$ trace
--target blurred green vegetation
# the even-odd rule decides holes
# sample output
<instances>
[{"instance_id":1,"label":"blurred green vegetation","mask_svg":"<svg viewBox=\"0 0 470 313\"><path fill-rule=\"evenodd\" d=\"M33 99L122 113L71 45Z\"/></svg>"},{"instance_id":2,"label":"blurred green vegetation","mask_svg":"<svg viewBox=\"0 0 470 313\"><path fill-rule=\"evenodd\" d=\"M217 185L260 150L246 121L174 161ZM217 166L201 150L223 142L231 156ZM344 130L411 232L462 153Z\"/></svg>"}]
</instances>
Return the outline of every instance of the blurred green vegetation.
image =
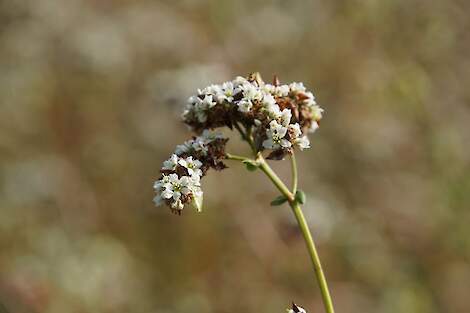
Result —
<instances>
[{"instance_id":1,"label":"blurred green vegetation","mask_svg":"<svg viewBox=\"0 0 470 313\"><path fill-rule=\"evenodd\" d=\"M374 0L356 1L226 1L206 0L160 1L9 0L0 2L0 258L0 301L12 312L218 312L283 312L293 299L311 312L322 312L321 300L301 237L287 206L270 207L268 202L278 194L261 174L245 172L237 163L223 173L212 173L204 179L205 209L200 215L188 210L181 217L172 215L166 208L153 208L152 184L164 159L191 134L178 120L182 106L194 89L259 70L266 79L276 73L284 82L301 81L314 90L319 104L327 110L319 132L311 137L312 149L299 155L301 187L309 194L305 211L317 240L338 313L450 312L470 313L470 172L469 1ZM283 177L289 179L288 163L273 164ZM232 153L245 149L234 135L229 146Z\"/></svg>"}]
</instances>

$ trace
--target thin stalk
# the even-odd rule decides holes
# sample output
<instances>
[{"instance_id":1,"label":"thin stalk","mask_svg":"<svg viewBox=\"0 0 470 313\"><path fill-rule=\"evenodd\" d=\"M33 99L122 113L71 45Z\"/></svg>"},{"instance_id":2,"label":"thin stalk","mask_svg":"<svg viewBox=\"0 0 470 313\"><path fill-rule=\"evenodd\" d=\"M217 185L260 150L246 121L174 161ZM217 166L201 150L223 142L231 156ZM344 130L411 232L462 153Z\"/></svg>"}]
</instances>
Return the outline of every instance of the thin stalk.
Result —
<instances>
[{"instance_id":1,"label":"thin stalk","mask_svg":"<svg viewBox=\"0 0 470 313\"><path fill-rule=\"evenodd\" d=\"M324 274L318 253L312 236L302 211L299 203L295 199L295 193L297 192L298 176L296 161L294 154L291 155L292 179L292 193L272 169L263 157L261 153L256 151L251 135L251 129L247 130L247 134L244 133L238 125L238 130L251 147L255 155L260 168L278 189L288 200L290 206L295 216L306 245L314 270L317 281L319 285L324 306L326 313L334 313L334 309L326 278Z\"/></svg>"},{"instance_id":2,"label":"thin stalk","mask_svg":"<svg viewBox=\"0 0 470 313\"><path fill-rule=\"evenodd\" d=\"M236 160L241 161L250 160L250 158L249 157L239 156L241 155L236 155L228 153L225 154L226 159L232 160Z\"/></svg>"},{"instance_id":3,"label":"thin stalk","mask_svg":"<svg viewBox=\"0 0 470 313\"><path fill-rule=\"evenodd\" d=\"M294 196L282 181L277 175L271 168L263 157L262 157L260 153L257 158L258 163L259 161L259 167L273 183L278 189L281 193L283 195L287 198L289 202L293 202L294 200Z\"/></svg>"},{"instance_id":4,"label":"thin stalk","mask_svg":"<svg viewBox=\"0 0 470 313\"><path fill-rule=\"evenodd\" d=\"M249 140L247 135L242 129L238 123L239 122L235 122L234 121L233 126L236 128L240 134L243 140L247 141L249 144Z\"/></svg>"},{"instance_id":5,"label":"thin stalk","mask_svg":"<svg viewBox=\"0 0 470 313\"><path fill-rule=\"evenodd\" d=\"M261 154L258 154L257 160L260 168L273 183L277 188L288 200L290 206L296 218L305 242L315 273L316 278L320 288L325 310L328 313L334 313L334 309L326 278L323 271L318 253L312 236L302 211L299 203L295 199L295 194L291 192L271 168ZM295 176L293 173L293 176L295 183L294 187L297 188L297 168L295 167ZM295 158L292 165L295 166Z\"/></svg>"},{"instance_id":6,"label":"thin stalk","mask_svg":"<svg viewBox=\"0 0 470 313\"><path fill-rule=\"evenodd\" d=\"M298 181L298 174L296 160L295 155L293 150L292 154L290 154L291 165L292 173L292 193L295 195L297 191Z\"/></svg>"},{"instance_id":7,"label":"thin stalk","mask_svg":"<svg viewBox=\"0 0 470 313\"><path fill-rule=\"evenodd\" d=\"M300 206L298 202L289 203L295 216L305 241L310 257L312 263L315 271L316 278L320 288L325 310L328 313L334 313L334 309L332 299L329 290L326 278L324 274L318 253L312 236Z\"/></svg>"},{"instance_id":8,"label":"thin stalk","mask_svg":"<svg viewBox=\"0 0 470 313\"><path fill-rule=\"evenodd\" d=\"M251 126L246 128L246 133L247 141L250 146L251 147L254 154L256 155L257 153L253 138L252 132L252 128Z\"/></svg>"}]
</instances>

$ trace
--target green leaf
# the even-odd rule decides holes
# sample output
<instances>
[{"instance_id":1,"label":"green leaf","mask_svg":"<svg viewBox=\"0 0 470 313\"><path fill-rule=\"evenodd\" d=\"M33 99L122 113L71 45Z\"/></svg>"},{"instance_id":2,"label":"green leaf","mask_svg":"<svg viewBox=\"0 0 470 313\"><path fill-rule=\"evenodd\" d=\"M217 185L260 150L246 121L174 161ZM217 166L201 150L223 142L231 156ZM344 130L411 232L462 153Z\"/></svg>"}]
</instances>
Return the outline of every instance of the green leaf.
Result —
<instances>
[{"instance_id":1,"label":"green leaf","mask_svg":"<svg viewBox=\"0 0 470 313\"><path fill-rule=\"evenodd\" d=\"M248 171L256 171L258 169L259 165L256 161L251 160L247 159L248 160L243 160L242 163L244 163Z\"/></svg>"},{"instance_id":2,"label":"green leaf","mask_svg":"<svg viewBox=\"0 0 470 313\"><path fill-rule=\"evenodd\" d=\"M284 196L283 195L276 197L272 202L271 200L271 205L273 206L277 206L281 205L287 201L288 199Z\"/></svg>"},{"instance_id":3,"label":"green leaf","mask_svg":"<svg viewBox=\"0 0 470 313\"><path fill-rule=\"evenodd\" d=\"M295 199L297 202L301 204L305 204L306 200L306 196L304 192L301 190L297 190L296 194L295 195Z\"/></svg>"}]
</instances>

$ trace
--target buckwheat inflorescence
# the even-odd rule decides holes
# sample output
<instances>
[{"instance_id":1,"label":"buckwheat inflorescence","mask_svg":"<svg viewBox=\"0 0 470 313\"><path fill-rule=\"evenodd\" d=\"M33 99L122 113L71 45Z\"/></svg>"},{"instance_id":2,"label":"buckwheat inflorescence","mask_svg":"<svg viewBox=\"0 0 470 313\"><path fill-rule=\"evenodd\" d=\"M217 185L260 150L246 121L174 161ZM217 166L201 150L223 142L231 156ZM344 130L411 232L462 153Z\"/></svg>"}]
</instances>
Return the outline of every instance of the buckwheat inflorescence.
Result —
<instances>
[{"instance_id":1,"label":"buckwheat inflorescence","mask_svg":"<svg viewBox=\"0 0 470 313\"><path fill-rule=\"evenodd\" d=\"M199 211L201 207L202 193L200 180L210 167L220 171L226 167L222 161L225 157L225 146L228 139L217 133L210 132L215 128L226 127L239 130L252 147L255 153L269 152L268 159L279 160L292 153L295 148L302 150L310 147L310 142L306 134L314 132L319 126L323 111L316 103L313 93L307 90L302 83L280 84L276 76L271 84L263 82L259 74L252 74L247 78L237 77L232 81L211 85L199 90L196 95L190 97L182 119L198 136L176 147L176 151L163 165L160 178L153 185L157 194L154 200L157 205L167 203L173 211L180 214L185 204L192 203Z\"/></svg>"}]
</instances>

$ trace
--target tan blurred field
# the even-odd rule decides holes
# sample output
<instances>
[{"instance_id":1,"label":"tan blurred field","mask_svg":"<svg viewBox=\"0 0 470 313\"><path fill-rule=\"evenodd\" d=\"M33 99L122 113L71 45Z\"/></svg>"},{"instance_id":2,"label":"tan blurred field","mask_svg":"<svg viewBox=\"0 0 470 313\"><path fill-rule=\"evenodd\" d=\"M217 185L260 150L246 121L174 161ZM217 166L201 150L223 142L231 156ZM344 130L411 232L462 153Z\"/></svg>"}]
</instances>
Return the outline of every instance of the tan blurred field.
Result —
<instances>
[{"instance_id":1,"label":"tan blurred field","mask_svg":"<svg viewBox=\"0 0 470 313\"><path fill-rule=\"evenodd\" d=\"M204 179L205 207L201 215L187 209L182 216L172 215L166 207L154 208L152 186L161 164L178 144L192 136L178 118L186 99L198 88L258 70L266 79L277 73L282 82L303 81L326 111L320 130L311 137L312 148L299 155L301 187L309 194L305 210L320 251L338 313L470 313L470 25L468 1L377 0L355 1L231 1L201 0L165 1L5 0L0 3L0 299L9 312L80 313L120 312L145 313L180 313L284 312L292 300L302 304L309 313L323 312L321 300L302 239L288 206L269 207L277 192L262 174L247 172L238 164ZM289 162L278 162L273 165L283 178L289 179ZM246 151L235 134L228 147L235 152Z\"/></svg>"}]
</instances>

